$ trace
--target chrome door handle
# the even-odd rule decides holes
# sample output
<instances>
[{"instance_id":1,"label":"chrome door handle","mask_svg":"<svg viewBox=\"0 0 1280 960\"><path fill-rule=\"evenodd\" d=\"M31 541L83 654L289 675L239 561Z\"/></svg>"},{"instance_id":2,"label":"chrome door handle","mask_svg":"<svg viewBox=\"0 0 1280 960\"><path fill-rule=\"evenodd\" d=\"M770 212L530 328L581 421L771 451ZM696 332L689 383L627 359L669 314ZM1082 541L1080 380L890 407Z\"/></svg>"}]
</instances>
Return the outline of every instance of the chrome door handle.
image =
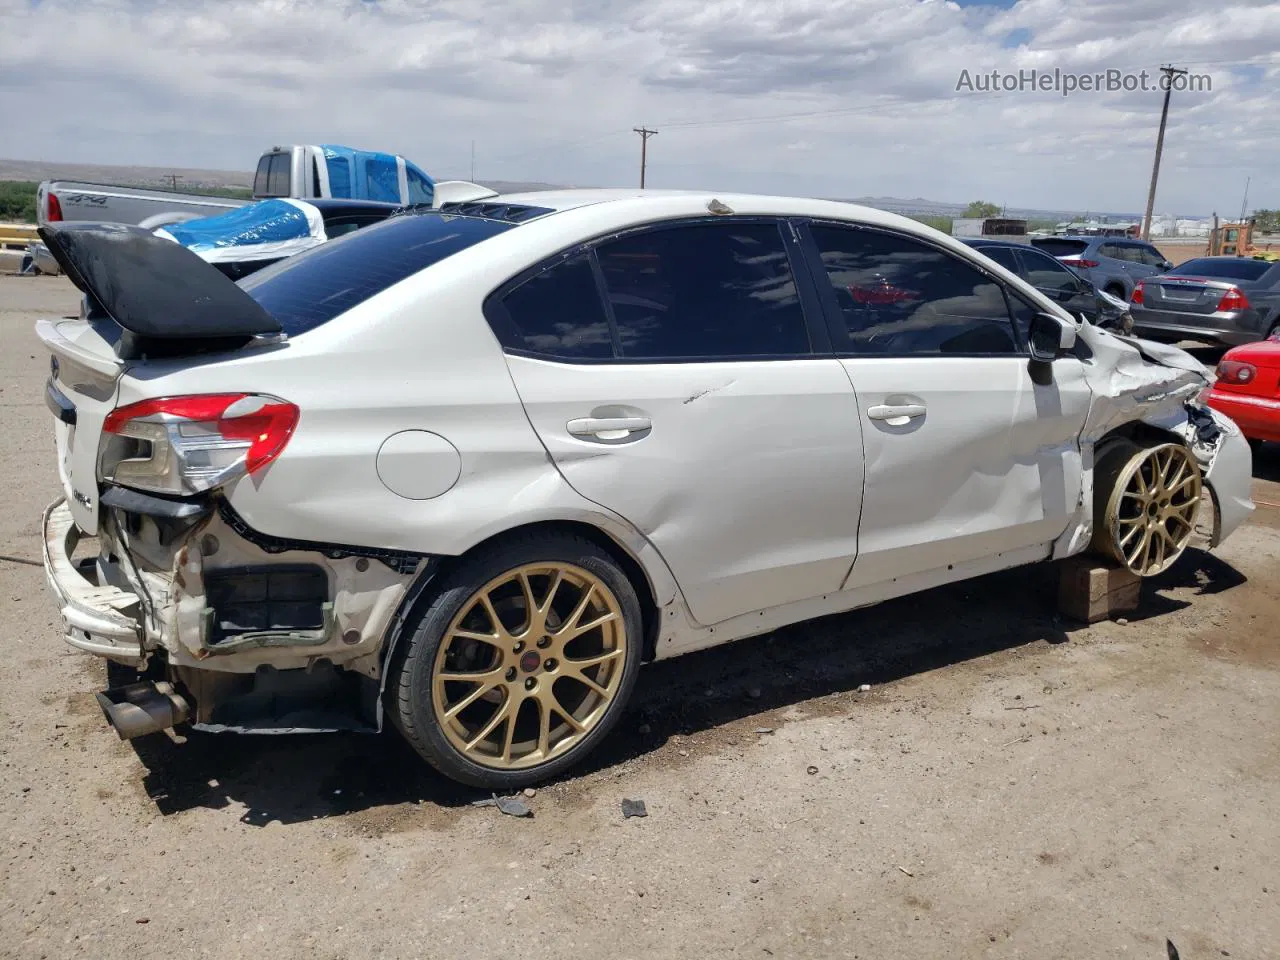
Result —
<instances>
[{"instance_id":1,"label":"chrome door handle","mask_svg":"<svg viewBox=\"0 0 1280 960\"><path fill-rule=\"evenodd\" d=\"M897 405L878 405L870 407L867 412L869 419L885 421L890 425L895 426L905 425L912 419L924 416L926 412L925 404L899 404Z\"/></svg>"},{"instance_id":2,"label":"chrome door handle","mask_svg":"<svg viewBox=\"0 0 1280 960\"><path fill-rule=\"evenodd\" d=\"M652 421L646 417L618 417L614 418L582 418L569 421L566 425L569 433L575 436L615 442L626 439L638 439L652 429Z\"/></svg>"}]
</instances>

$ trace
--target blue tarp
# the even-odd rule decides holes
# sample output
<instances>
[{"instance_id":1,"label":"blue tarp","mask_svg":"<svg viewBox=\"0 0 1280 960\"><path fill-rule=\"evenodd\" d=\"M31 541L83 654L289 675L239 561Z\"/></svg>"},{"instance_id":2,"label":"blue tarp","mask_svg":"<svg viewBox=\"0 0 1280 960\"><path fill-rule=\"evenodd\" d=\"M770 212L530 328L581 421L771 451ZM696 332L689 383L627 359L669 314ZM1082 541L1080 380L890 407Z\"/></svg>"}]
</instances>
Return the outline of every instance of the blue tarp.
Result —
<instances>
[{"instance_id":1,"label":"blue tarp","mask_svg":"<svg viewBox=\"0 0 1280 960\"><path fill-rule=\"evenodd\" d=\"M358 150L340 145L321 145L329 181L330 196L337 198L364 199L395 203L402 203L397 156L379 152ZM405 162L409 203L432 203L435 182L429 176L412 164Z\"/></svg>"},{"instance_id":2,"label":"blue tarp","mask_svg":"<svg viewBox=\"0 0 1280 960\"><path fill-rule=\"evenodd\" d=\"M285 199L270 199L238 208L221 215L171 225L157 232L174 240L212 262L252 259L291 255L325 240L323 220L318 210L304 201Z\"/></svg>"}]
</instances>

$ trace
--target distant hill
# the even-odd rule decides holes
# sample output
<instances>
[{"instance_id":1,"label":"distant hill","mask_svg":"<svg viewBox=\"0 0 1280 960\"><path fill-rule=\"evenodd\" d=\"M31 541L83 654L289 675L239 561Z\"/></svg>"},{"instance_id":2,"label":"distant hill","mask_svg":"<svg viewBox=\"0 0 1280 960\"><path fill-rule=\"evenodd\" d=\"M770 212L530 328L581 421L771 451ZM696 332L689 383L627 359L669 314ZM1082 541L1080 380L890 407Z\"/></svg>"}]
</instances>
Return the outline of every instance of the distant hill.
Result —
<instances>
[{"instance_id":1,"label":"distant hill","mask_svg":"<svg viewBox=\"0 0 1280 960\"><path fill-rule=\"evenodd\" d=\"M854 203L905 215L920 216L960 217L969 204L930 200L923 198L903 199L888 197L861 197L857 198L840 198L845 202ZM1091 210L1055 210L1009 207L1005 214L1014 219L1069 220L1087 213L1092 218L1116 220L1138 220L1142 215L1138 213Z\"/></svg>"},{"instance_id":2,"label":"distant hill","mask_svg":"<svg viewBox=\"0 0 1280 960\"><path fill-rule=\"evenodd\" d=\"M134 186L162 187L171 183L175 174L182 187L251 187L253 179L251 172L175 167L126 166L39 161L0 159L0 180L39 181L49 179L60 179L110 183Z\"/></svg>"}]
</instances>

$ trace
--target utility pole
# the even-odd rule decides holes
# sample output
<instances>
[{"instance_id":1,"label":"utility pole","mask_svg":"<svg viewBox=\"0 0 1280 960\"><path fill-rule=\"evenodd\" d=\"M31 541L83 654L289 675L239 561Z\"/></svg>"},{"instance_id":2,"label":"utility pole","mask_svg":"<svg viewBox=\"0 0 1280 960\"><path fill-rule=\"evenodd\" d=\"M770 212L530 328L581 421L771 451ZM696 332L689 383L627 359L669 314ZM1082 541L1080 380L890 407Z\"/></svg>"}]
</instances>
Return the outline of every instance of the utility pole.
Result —
<instances>
[{"instance_id":1,"label":"utility pole","mask_svg":"<svg viewBox=\"0 0 1280 960\"><path fill-rule=\"evenodd\" d=\"M172 190L177 191L177 181L184 178L179 175L171 174L170 173L169 177L171 181Z\"/></svg>"},{"instance_id":2,"label":"utility pole","mask_svg":"<svg viewBox=\"0 0 1280 960\"><path fill-rule=\"evenodd\" d=\"M633 128L633 131L641 135L642 141L640 175L640 188L645 189L645 179L647 160L647 140L652 136L656 135L658 131L649 129L643 126L639 128Z\"/></svg>"},{"instance_id":3,"label":"utility pole","mask_svg":"<svg viewBox=\"0 0 1280 960\"><path fill-rule=\"evenodd\" d=\"M1176 68L1171 65L1161 66L1160 70L1166 79L1163 103L1145 217L1143 222L1142 239L1149 241L1161 155L1174 77L1187 75L1188 70Z\"/></svg>"},{"instance_id":4,"label":"utility pole","mask_svg":"<svg viewBox=\"0 0 1280 960\"><path fill-rule=\"evenodd\" d=\"M1242 201L1241 212L1239 221L1242 225L1245 221L1247 206L1247 201L1248 193L1251 182L1251 176L1246 179L1246 185Z\"/></svg>"}]
</instances>

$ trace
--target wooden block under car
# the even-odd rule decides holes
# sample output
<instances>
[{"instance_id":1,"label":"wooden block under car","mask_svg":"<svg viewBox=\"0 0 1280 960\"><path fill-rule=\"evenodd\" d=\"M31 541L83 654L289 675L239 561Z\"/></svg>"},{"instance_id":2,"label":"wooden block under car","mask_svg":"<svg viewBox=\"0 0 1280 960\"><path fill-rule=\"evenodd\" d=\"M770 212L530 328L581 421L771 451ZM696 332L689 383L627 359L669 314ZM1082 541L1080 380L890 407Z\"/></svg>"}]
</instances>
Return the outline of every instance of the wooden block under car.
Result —
<instances>
[{"instance_id":1,"label":"wooden block under car","mask_svg":"<svg viewBox=\"0 0 1280 960\"><path fill-rule=\"evenodd\" d=\"M1094 557L1082 556L1067 559L1060 564L1059 609L1062 614L1078 621L1093 623L1119 615L1134 612L1139 605L1141 577L1121 567L1106 565Z\"/></svg>"}]
</instances>

